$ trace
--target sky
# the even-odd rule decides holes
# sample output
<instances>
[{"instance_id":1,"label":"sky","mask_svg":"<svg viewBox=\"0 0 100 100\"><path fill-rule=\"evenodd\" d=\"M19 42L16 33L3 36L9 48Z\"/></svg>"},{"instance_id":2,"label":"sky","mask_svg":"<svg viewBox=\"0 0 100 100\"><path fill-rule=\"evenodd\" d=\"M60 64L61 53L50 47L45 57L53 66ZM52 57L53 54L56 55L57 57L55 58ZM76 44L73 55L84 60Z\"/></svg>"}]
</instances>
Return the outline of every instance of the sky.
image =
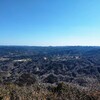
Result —
<instances>
[{"instance_id":1,"label":"sky","mask_svg":"<svg viewBox=\"0 0 100 100\"><path fill-rule=\"evenodd\" d=\"M38 46L74 46L78 45L87 46L100 46L100 0L0 0L0 45L19 45Z\"/></svg>"}]
</instances>

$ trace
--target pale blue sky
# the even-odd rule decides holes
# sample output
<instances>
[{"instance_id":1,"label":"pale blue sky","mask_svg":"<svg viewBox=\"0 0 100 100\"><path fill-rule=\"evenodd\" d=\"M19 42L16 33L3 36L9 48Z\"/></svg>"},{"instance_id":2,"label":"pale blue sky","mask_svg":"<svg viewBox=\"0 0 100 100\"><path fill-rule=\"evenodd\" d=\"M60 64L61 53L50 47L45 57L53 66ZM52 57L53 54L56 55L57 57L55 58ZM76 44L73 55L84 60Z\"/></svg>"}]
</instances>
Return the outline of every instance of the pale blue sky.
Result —
<instances>
[{"instance_id":1,"label":"pale blue sky","mask_svg":"<svg viewBox=\"0 0 100 100\"><path fill-rule=\"evenodd\" d=\"M76 45L85 45L100 46L100 0L0 0L0 45L24 45L43 46L48 46L50 45L55 46Z\"/></svg>"}]
</instances>

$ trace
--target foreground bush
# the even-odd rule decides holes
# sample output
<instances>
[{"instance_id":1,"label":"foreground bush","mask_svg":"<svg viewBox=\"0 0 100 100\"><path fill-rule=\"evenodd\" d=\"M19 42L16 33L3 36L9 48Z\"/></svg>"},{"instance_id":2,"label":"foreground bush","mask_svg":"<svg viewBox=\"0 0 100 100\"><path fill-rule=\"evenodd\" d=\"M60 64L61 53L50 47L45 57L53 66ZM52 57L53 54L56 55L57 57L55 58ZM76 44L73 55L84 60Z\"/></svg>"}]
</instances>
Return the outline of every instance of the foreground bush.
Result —
<instances>
[{"instance_id":1,"label":"foreground bush","mask_svg":"<svg viewBox=\"0 0 100 100\"><path fill-rule=\"evenodd\" d=\"M92 92L87 92L81 89L79 89L76 87L70 85L68 84L60 83L56 86L47 86L35 84L30 86L25 85L27 86L21 86L21 87L17 85L13 84L3 85L0 86L0 100L100 100L100 96L99 92L95 92L91 93Z\"/></svg>"}]
</instances>

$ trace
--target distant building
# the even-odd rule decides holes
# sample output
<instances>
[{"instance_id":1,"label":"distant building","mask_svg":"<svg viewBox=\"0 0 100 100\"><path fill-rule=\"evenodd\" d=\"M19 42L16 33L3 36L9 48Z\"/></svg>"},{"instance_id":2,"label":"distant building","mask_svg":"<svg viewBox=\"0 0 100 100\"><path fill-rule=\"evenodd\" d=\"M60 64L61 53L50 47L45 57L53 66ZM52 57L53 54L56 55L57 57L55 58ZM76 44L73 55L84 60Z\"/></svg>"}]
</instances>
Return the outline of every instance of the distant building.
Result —
<instances>
[{"instance_id":1,"label":"distant building","mask_svg":"<svg viewBox=\"0 0 100 100\"><path fill-rule=\"evenodd\" d=\"M42 58L45 60L47 60L47 57Z\"/></svg>"}]
</instances>

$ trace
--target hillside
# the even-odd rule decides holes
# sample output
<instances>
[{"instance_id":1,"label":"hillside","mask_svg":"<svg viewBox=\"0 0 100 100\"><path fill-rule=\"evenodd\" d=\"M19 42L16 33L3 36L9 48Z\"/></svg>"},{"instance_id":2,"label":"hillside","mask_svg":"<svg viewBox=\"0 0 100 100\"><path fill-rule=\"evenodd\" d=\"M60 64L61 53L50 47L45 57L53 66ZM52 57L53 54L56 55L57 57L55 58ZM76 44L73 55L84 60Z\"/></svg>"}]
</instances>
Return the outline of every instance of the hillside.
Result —
<instances>
[{"instance_id":1,"label":"hillside","mask_svg":"<svg viewBox=\"0 0 100 100\"><path fill-rule=\"evenodd\" d=\"M88 90L92 92L87 94L90 96L92 94L97 94L95 95L99 97L100 93L100 47L83 47L79 46L55 47L32 47L22 46L24 47L18 46L0 46L0 83L3 87L0 89L6 91L5 89L8 84L13 84L15 88L16 86L21 90L16 90L15 92L22 90L22 92L24 92L23 90L24 86L26 89L26 87L30 88L32 85L37 84L44 86L46 88L41 92L46 91L48 91L46 95L48 95L51 93L50 90L47 89L48 85L50 87L55 87L60 83L64 82L64 84L67 84L75 87L77 92L78 91L82 93L79 94L86 95ZM64 99L69 95L67 94L66 96L66 91L64 90L62 95L64 95L64 97L65 98L61 99L62 96L58 97L60 99L52 99L50 96L50 99L46 99L47 100L73 100L75 99ZM80 99L76 98L75 100L96 100L98 99ZM32 99L16 99L17 100L30 100ZM69 90L69 92L73 92L73 90ZM74 95L76 95L76 93L71 93ZM31 93L33 92L30 89ZM40 99L36 99L37 100L41 100ZM43 89L42 87L40 90ZM41 93L37 95L39 95L42 93L40 92ZM0 93L0 94L4 95L1 93ZM57 94L58 93L54 94L57 95ZM31 100L35 100L35 99L33 99ZM44 99L42 99L42 100L46 100ZM9 91L10 87L8 90Z\"/></svg>"}]
</instances>

